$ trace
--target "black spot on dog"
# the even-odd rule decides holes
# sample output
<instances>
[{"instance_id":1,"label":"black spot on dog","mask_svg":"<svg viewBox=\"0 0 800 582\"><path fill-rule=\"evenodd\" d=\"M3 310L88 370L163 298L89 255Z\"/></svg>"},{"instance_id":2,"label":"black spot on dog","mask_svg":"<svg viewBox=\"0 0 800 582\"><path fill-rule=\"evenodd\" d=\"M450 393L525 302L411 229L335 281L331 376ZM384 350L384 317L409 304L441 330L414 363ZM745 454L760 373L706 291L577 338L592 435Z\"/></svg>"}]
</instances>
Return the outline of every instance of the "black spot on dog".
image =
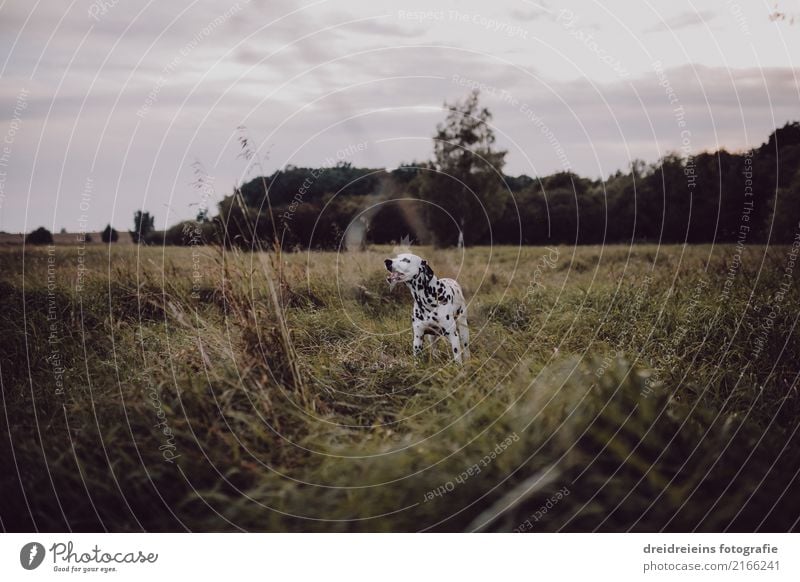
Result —
<instances>
[{"instance_id":1,"label":"black spot on dog","mask_svg":"<svg viewBox=\"0 0 800 582\"><path fill-rule=\"evenodd\" d=\"M454 352L454 353L458 353L458 348L453 347L455 348L453 348Z\"/></svg>"},{"instance_id":2,"label":"black spot on dog","mask_svg":"<svg viewBox=\"0 0 800 582\"><path fill-rule=\"evenodd\" d=\"M447 321L448 320L450 319L450 315L448 313L446 316Z\"/></svg>"}]
</instances>

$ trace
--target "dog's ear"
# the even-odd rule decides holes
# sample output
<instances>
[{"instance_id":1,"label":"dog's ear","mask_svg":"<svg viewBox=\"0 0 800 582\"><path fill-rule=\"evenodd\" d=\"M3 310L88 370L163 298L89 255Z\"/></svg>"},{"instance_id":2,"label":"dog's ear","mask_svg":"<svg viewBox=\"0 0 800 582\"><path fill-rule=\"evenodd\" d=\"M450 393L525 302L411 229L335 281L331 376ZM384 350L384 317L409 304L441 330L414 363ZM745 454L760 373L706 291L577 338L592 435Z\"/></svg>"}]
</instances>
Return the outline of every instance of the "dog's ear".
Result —
<instances>
[{"instance_id":1,"label":"dog's ear","mask_svg":"<svg viewBox=\"0 0 800 582\"><path fill-rule=\"evenodd\" d=\"M426 260L422 260L421 263L421 270L425 278L430 278L433 276L433 272L431 268L428 264Z\"/></svg>"}]
</instances>

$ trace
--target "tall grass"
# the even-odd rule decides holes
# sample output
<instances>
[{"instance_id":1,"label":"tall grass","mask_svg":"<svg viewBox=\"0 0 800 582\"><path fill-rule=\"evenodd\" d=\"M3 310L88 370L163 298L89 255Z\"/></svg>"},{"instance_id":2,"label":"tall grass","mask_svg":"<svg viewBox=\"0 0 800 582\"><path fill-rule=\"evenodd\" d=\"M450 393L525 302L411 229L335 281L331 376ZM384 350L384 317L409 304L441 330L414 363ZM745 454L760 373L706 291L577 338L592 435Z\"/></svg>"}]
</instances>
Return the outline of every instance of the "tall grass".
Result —
<instances>
[{"instance_id":1,"label":"tall grass","mask_svg":"<svg viewBox=\"0 0 800 582\"><path fill-rule=\"evenodd\" d=\"M351 254L250 252L218 248L112 248L86 248L89 272L80 291L75 290L77 247L59 247L49 265L47 249L1 250L0 318L3 409L0 518L4 529L85 530L456 531L783 530L794 528L800 512L794 503L800 459L797 434L798 285L782 286L787 247L747 247L728 294L723 293L733 247L559 247L557 260L536 270L547 250L538 248L419 249L440 275L459 277L470 303L473 360L459 368L440 344L416 361L410 351L410 299L404 288L389 292L381 270L387 247ZM63 368L63 395L55 390L55 361Z\"/></svg>"}]
</instances>

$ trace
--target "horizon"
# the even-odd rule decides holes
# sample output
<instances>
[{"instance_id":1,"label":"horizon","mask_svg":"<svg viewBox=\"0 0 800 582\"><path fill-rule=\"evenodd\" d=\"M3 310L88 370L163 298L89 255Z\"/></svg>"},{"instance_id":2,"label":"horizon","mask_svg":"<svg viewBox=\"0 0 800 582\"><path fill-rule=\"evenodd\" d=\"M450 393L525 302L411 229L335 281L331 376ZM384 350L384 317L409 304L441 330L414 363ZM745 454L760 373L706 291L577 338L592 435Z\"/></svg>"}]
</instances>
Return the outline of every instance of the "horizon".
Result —
<instances>
[{"instance_id":1,"label":"horizon","mask_svg":"<svg viewBox=\"0 0 800 582\"><path fill-rule=\"evenodd\" d=\"M108 225L120 233L128 233L134 230L126 226L118 227L108 222L106 225L85 231L77 230L70 230L63 226L58 229L52 231L53 235L62 234L77 235L84 234L90 235L100 234ZM723 151L733 155L743 155L750 151L767 144L769 136L758 145L753 145L751 149L734 150L723 147L715 151L690 152L691 157L703 155L716 155ZM558 173L565 172L573 172L573 170L557 170L550 174L538 176L532 176L525 174L510 174L504 171L504 176L517 179L527 177L535 181L539 181ZM291 164L280 168L276 168L263 175L253 176L236 186L239 188L246 183L264 178L270 178L281 172L285 172ZM659 164L666 156L677 155L685 162L687 158L679 149L665 152L657 161L640 160L650 166ZM412 162L401 162L395 166L383 168L372 168L360 167L357 169L391 172L403 167L415 167ZM595 182L607 182L608 178L618 171L630 172L630 167L613 170L608 176L601 177L583 176L576 173L578 177ZM39 227L47 227L44 225L33 226L27 231L6 231L0 230L0 234L22 236ZM158 233L164 231L188 219L184 218L157 228ZM295 166L301 169L317 169L331 167L333 164L316 167L304 166ZM216 215L209 209L209 219ZM789 121L783 127L800 121ZM136 209L148 212L148 208ZM227 196L233 193L233 187L230 193L222 195ZM771 135L781 127L774 129ZM192 206L200 206L197 202Z\"/></svg>"},{"instance_id":2,"label":"horizon","mask_svg":"<svg viewBox=\"0 0 800 582\"><path fill-rule=\"evenodd\" d=\"M800 54L798 28L773 14L784 5L699 2L680 2L668 7L614 3L609 6L520 1L488 6L475 2L408 2L399 8L385 0L366 7L350 1L315 1L302 6L246 0L217 4L184 2L142 8L113 2L80 0L69 13L59 6L4 5L0 12L6 55L0 74L5 82L0 90L3 147L0 151L0 231L26 233L41 225L54 232L77 230L82 219L91 233L111 224L119 231L131 230L133 211L143 208L155 216L158 230L195 216L200 196L192 182L196 162L213 189L209 206L257 175L270 175L287 165L316 168L342 151L353 166L379 169L431 158L435 125L444 119L443 103L462 99L472 87L481 88L481 101L492 113L498 148L508 150L505 175L541 177L565 170L600 181L639 158L650 164L687 146L691 155L715 151L743 152L763 144L771 132L797 119L800 85L792 54ZM262 161L242 159L237 139L244 125Z\"/></svg>"}]
</instances>

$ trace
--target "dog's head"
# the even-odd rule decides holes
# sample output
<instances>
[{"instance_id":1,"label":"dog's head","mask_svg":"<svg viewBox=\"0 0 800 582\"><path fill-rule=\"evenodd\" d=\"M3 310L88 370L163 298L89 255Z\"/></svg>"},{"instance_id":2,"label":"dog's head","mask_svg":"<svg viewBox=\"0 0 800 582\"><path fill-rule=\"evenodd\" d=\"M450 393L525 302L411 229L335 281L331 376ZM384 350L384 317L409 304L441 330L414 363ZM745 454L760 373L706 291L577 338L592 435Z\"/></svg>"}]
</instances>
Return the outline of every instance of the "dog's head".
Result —
<instances>
[{"instance_id":1,"label":"dog's head","mask_svg":"<svg viewBox=\"0 0 800 582\"><path fill-rule=\"evenodd\" d=\"M391 259L387 259L384 261L386 268L389 272L387 280L392 288L398 283L402 283L410 281L418 277L421 277L427 280L433 276L433 271L426 261L422 259L418 256L410 253L402 253Z\"/></svg>"}]
</instances>

